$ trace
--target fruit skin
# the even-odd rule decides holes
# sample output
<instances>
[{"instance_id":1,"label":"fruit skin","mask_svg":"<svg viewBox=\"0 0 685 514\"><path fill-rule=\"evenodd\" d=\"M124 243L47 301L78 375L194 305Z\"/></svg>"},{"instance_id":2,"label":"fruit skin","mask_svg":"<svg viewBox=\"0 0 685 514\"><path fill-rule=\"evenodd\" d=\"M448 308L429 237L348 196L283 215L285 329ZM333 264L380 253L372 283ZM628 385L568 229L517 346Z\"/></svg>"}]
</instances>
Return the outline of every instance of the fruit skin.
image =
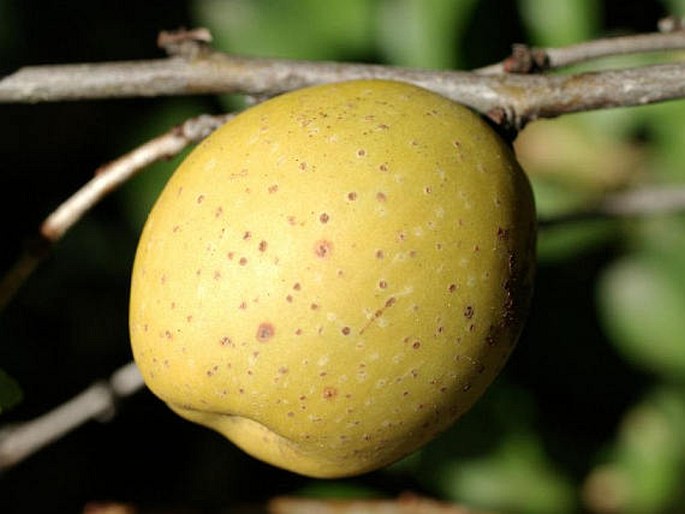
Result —
<instances>
[{"instance_id":1,"label":"fruit skin","mask_svg":"<svg viewBox=\"0 0 685 514\"><path fill-rule=\"evenodd\" d=\"M350 476L386 466L419 448L468 410L499 372L517 341L529 301L534 264L535 212L529 184L509 147L474 113L444 97L404 83L385 81L352 81L303 89L271 99L242 113L201 143L178 168L153 208L140 239L132 277L130 328L134 357L149 388L182 417L217 430L253 456L298 473L319 477Z\"/></svg>"}]
</instances>

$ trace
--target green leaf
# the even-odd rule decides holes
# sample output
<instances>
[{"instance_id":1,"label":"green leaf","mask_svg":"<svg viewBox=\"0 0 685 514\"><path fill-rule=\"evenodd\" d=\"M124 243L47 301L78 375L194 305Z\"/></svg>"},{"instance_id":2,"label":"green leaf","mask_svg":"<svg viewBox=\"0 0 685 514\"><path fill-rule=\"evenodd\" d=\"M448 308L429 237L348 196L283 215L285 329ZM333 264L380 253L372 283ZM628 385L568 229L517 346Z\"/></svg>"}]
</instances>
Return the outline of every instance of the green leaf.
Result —
<instances>
[{"instance_id":1,"label":"green leaf","mask_svg":"<svg viewBox=\"0 0 685 514\"><path fill-rule=\"evenodd\" d=\"M603 496L616 499L615 511L630 514L647 514L680 511L676 507L682 488L682 477L685 470L685 446L682 435L685 431L685 398L682 391L675 388L659 387L627 412L623 419L609 460L601 464L590 476L590 482L599 485L600 481L604 482ZM603 501L599 497L595 501Z\"/></svg>"},{"instance_id":2,"label":"green leaf","mask_svg":"<svg viewBox=\"0 0 685 514\"><path fill-rule=\"evenodd\" d=\"M685 333L685 291L681 286L656 259L635 255L616 262L605 271L598 284L598 304L601 321L619 352L628 360L638 367L670 377L682 377L685 372L685 345L682 338Z\"/></svg>"},{"instance_id":3,"label":"green leaf","mask_svg":"<svg viewBox=\"0 0 685 514\"><path fill-rule=\"evenodd\" d=\"M197 22L211 30L217 47L225 51L258 56L289 58L327 59L349 58L366 53L371 47L373 32L373 3L369 0L347 0L343 2L326 2L317 0L196 0L193 5Z\"/></svg>"},{"instance_id":4,"label":"green leaf","mask_svg":"<svg viewBox=\"0 0 685 514\"><path fill-rule=\"evenodd\" d=\"M541 514L559 514L573 511L575 502L572 486L566 477L559 473L544 454L542 441L531 430L520 433L512 432L507 434L496 452L486 457L453 462L443 473L442 489L449 498L482 508L514 513Z\"/></svg>"},{"instance_id":5,"label":"green leaf","mask_svg":"<svg viewBox=\"0 0 685 514\"><path fill-rule=\"evenodd\" d=\"M452 68L458 65L459 48L455 41L455 35L461 34L478 0L387 0L380 3L379 16L379 40L382 51L387 55L390 62L397 65L438 69L443 68Z\"/></svg>"},{"instance_id":6,"label":"green leaf","mask_svg":"<svg viewBox=\"0 0 685 514\"><path fill-rule=\"evenodd\" d=\"M23 397L23 394L17 382L0 368L0 414L12 408L22 401Z\"/></svg>"},{"instance_id":7,"label":"green leaf","mask_svg":"<svg viewBox=\"0 0 685 514\"><path fill-rule=\"evenodd\" d=\"M596 34L599 23L600 3L593 0L519 0L519 9L526 26L531 33L534 44L542 46L558 46L571 44L590 39Z\"/></svg>"}]
</instances>

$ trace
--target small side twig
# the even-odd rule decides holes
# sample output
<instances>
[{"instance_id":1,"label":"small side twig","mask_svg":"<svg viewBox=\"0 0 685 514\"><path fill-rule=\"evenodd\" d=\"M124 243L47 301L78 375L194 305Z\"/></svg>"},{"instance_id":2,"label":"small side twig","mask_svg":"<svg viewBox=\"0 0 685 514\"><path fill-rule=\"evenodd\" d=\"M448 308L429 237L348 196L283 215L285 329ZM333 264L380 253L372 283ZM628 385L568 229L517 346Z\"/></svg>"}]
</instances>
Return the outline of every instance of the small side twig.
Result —
<instances>
[{"instance_id":1,"label":"small side twig","mask_svg":"<svg viewBox=\"0 0 685 514\"><path fill-rule=\"evenodd\" d=\"M0 310L3 310L40 261L48 254L49 250L83 215L103 198L123 184L139 171L156 161L174 157L190 144L199 141L229 119L232 115L226 114L217 116L203 115L189 120L158 137L98 169L92 179L76 192L45 219L40 228L37 242L27 246L15 264L0 281Z\"/></svg>"},{"instance_id":2,"label":"small side twig","mask_svg":"<svg viewBox=\"0 0 685 514\"><path fill-rule=\"evenodd\" d=\"M563 47L551 48L537 48L519 44L513 45L511 55L501 62L474 71L484 75L503 73L534 73L567 67L573 65L611 56L681 50L685 50L685 30L674 30L665 32L603 38Z\"/></svg>"},{"instance_id":3,"label":"small side twig","mask_svg":"<svg viewBox=\"0 0 685 514\"><path fill-rule=\"evenodd\" d=\"M17 464L42 448L59 439L66 434L89 420L108 417L114 414L117 400L129 396L143 388L143 379L134 363L130 362L113 373L110 379L96 382L73 398L56 408L30 421L7 426L0 430L0 470L5 470Z\"/></svg>"}]
</instances>

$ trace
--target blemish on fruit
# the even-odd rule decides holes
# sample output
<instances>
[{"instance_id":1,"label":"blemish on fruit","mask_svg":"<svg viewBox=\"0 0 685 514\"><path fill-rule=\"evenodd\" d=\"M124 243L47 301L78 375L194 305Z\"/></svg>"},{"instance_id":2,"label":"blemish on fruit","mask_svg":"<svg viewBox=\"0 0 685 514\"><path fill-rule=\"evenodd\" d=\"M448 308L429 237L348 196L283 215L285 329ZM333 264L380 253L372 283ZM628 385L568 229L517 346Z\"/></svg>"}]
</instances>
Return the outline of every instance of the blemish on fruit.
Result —
<instances>
[{"instance_id":1,"label":"blemish on fruit","mask_svg":"<svg viewBox=\"0 0 685 514\"><path fill-rule=\"evenodd\" d=\"M201 195L198 196L196 200L198 204L200 204L204 201L205 197L205 196L201 194Z\"/></svg>"},{"instance_id":2,"label":"blemish on fruit","mask_svg":"<svg viewBox=\"0 0 685 514\"><path fill-rule=\"evenodd\" d=\"M275 329L272 323L264 322L259 325L257 330L256 337L258 341L262 342L266 342L270 340L275 334Z\"/></svg>"},{"instance_id":3,"label":"blemish on fruit","mask_svg":"<svg viewBox=\"0 0 685 514\"><path fill-rule=\"evenodd\" d=\"M246 241L250 240L252 237L252 233L249 231L245 231L243 235L242 239Z\"/></svg>"},{"instance_id":4,"label":"blemish on fruit","mask_svg":"<svg viewBox=\"0 0 685 514\"><path fill-rule=\"evenodd\" d=\"M239 260L239 265L244 266L246 265L248 261L247 258L243 257L242 256Z\"/></svg>"},{"instance_id":5,"label":"blemish on fruit","mask_svg":"<svg viewBox=\"0 0 685 514\"><path fill-rule=\"evenodd\" d=\"M332 387L325 387L322 392L322 397L327 400L332 400L337 396L338 392L336 388Z\"/></svg>"},{"instance_id":6,"label":"blemish on fruit","mask_svg":"<svg viewBox=\"0 0 685 514\"><path fill-rule=\"evenodd\" d=\"M474 310L472 306L470 305L469 305L465 307L464 311L464 315L467 319L471 319L472 318L474 314Z\"/></svg>"},{"instance_id":7,"label":"blemish on fruit","mask_svg":"<svg viewBox=\"0 0 685 514\"><path fill-rule=\"evenodd\" d=\"M320 222L323 224L329 223L328 222L330 218L328 214L326 213L322 213L319 217Z\"/></svg>"},{"instance_id":8,"label":"blemish on fruit","mask_svg":"<svg viewBox=\"0 0 685 514\"><path fill-rule=\"evenodd\" d=\"M349 192L347 196L348 200L353 201L354 201L357 199L358 195L356 192Z\"/></svg>"},{"instance_id":9,"label":"blemish on fruit","mask_svg":"<svg viewBox=\"0 0 685 514\"><path fill-rule=\"evenodd\" d=\"M380 282L379 280L378 287L381 289L386 289L388 285L386 281L385 280L381 280Z\"/></svg>"},{"instance_id":10,"label":"blemish on fruit","mask_svg":"<svg viewBox=\"0 0 685 514\"><path fill-rule=\"evenodd\" d=\"M421 346L421 342L417 340L412 343L412 348L416 350L420 348Z\"/></svg>"},{"instance_id":11,"label":"blemish on fruit","mask_svg":"<svg viewBox=\"0 0 685 514\"><path fill-rule=\"evenodd\" d=\"M280 187L276 184L274 184L268 187L268 192L269 194L273 194L277 192L279 188Z\"/></svg>"},{"instance_id":12,"label":"blemish on fruit","mask_svg":"<svg viewBox=\"0 0 685 514\"><path fill-rule=\"evenodd\" d=\"M350 327L346 326L341 329L341 333L346 336L350 334L351 331Z\"/></svg>"},{"instance_id":13,"label":"blemish on fruit","mask_svg":"<svg viewBox=\"0 0 685 514\"><path fill-rule=\"evenodd\" d=\"M215 208L215 218L219 218L223 213L223 209L220 205L216 210Z\"/></svg>"},{"instance_id":14,"label":"blemish on fruit","mask_svg":"<svg viewBox=\"0 0 685 514\"><path fill-rule=\"evenodd\" d=\"M258 250L263 253L264 252L267 250L268 244L266 241L262 240L259 244L258 246Z\"/></svg>"},{"instance_id":15,"label":"blemish on fruit","mask_svg":"<svg viewBox=\"0 0 685 514\"><path fill-rule=\"evenodd\" d=\"M385 202L387 201L387 197L385 193L381 192L376 193L376 197L377 201L382 202L380 203Z\"/></svg>"},{"instance_id":16,"label":"blemish on fruit","mask_svg":"<svg viewBox=\"0 0 685 514\"><path fill-rule=\"evenodd\" d=\"M332 251L333 246L331 242L327 240L320 240L315 244L314 251L316 256L323 259L329 257Z\"/></svg>"},{"instance_id":17,"label":"blemish on fruit","mask_svg":"<svg viewBox=\"0 0 685 514\"><path fill-rule=\"evenodd\" d=\"M364 149L361 149L357 150L357 156L360 157L364 157L366 155L366 151Z\"/></svg>"},{"instance_id":18,"label":"blemish on fruit","mask_svg":"<svg viewBox=\"0 0 685 514\"><path fill-rule=\"evenodd\" d=\"M375 257L378 259L383 259L384 257L384 251L380 249L375 252Z\"/></svg>"}]
</instances>

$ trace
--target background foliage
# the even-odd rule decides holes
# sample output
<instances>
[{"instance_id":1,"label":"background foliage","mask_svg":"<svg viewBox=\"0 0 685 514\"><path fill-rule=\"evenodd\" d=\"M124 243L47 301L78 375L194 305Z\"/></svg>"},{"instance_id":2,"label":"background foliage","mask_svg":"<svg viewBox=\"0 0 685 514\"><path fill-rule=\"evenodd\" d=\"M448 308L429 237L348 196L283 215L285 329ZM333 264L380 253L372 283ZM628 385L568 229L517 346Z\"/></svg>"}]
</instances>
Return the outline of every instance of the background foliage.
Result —
<instances>
[{"instance_id":1,"label":"background foliage","mask_svg":"<svg viewBox=\"0 0 685 514\"><path fill-rule=\"evenodd\" d=\"M420 452L386 470L343 481L315 481L278 470L247 457L214 433L180 420L146 390L122 404L117 416L106 423L90 423L0 477L0 510L5 513L50 510L78 512L87 501L112 499L150 505L217 509L285 494L328 496L393 496L407 490L507 513L621 512L642 514L685 511L685 259L685 216L672 215L626 220L596 220L555 225L541 229L536 297L527 329L505 372L473 411L448 432ZM28 64L160 57L154 43L158 30L203 25L211 29L221 50L263 56L360 61L435 68L471 68L503 59L513 41L553 47L606 35L653 30L661 15L685 12L685 1L499 0L158 0L124 3L77 0L69 2L0 0L0 74ZM102 204L64 239L0 318L0 424L33 417L58 404L130 359L127 330L128 279L137 237L151 203L180 159L152 167ZM0 105L0 219L4 219L0 264L6 270L45 215L86 180L98 166L194 114L240 107L240 98L195 97L70 103L30 106ZM532 180L541 217L551 216L582 206L606 193L642 184L681 184L685 182L685 101L653 106L573 115L529 125L516 142L519 155ZM602 61L602 67L637 65L656 57Z\"/></svg>"}]
</instances>

